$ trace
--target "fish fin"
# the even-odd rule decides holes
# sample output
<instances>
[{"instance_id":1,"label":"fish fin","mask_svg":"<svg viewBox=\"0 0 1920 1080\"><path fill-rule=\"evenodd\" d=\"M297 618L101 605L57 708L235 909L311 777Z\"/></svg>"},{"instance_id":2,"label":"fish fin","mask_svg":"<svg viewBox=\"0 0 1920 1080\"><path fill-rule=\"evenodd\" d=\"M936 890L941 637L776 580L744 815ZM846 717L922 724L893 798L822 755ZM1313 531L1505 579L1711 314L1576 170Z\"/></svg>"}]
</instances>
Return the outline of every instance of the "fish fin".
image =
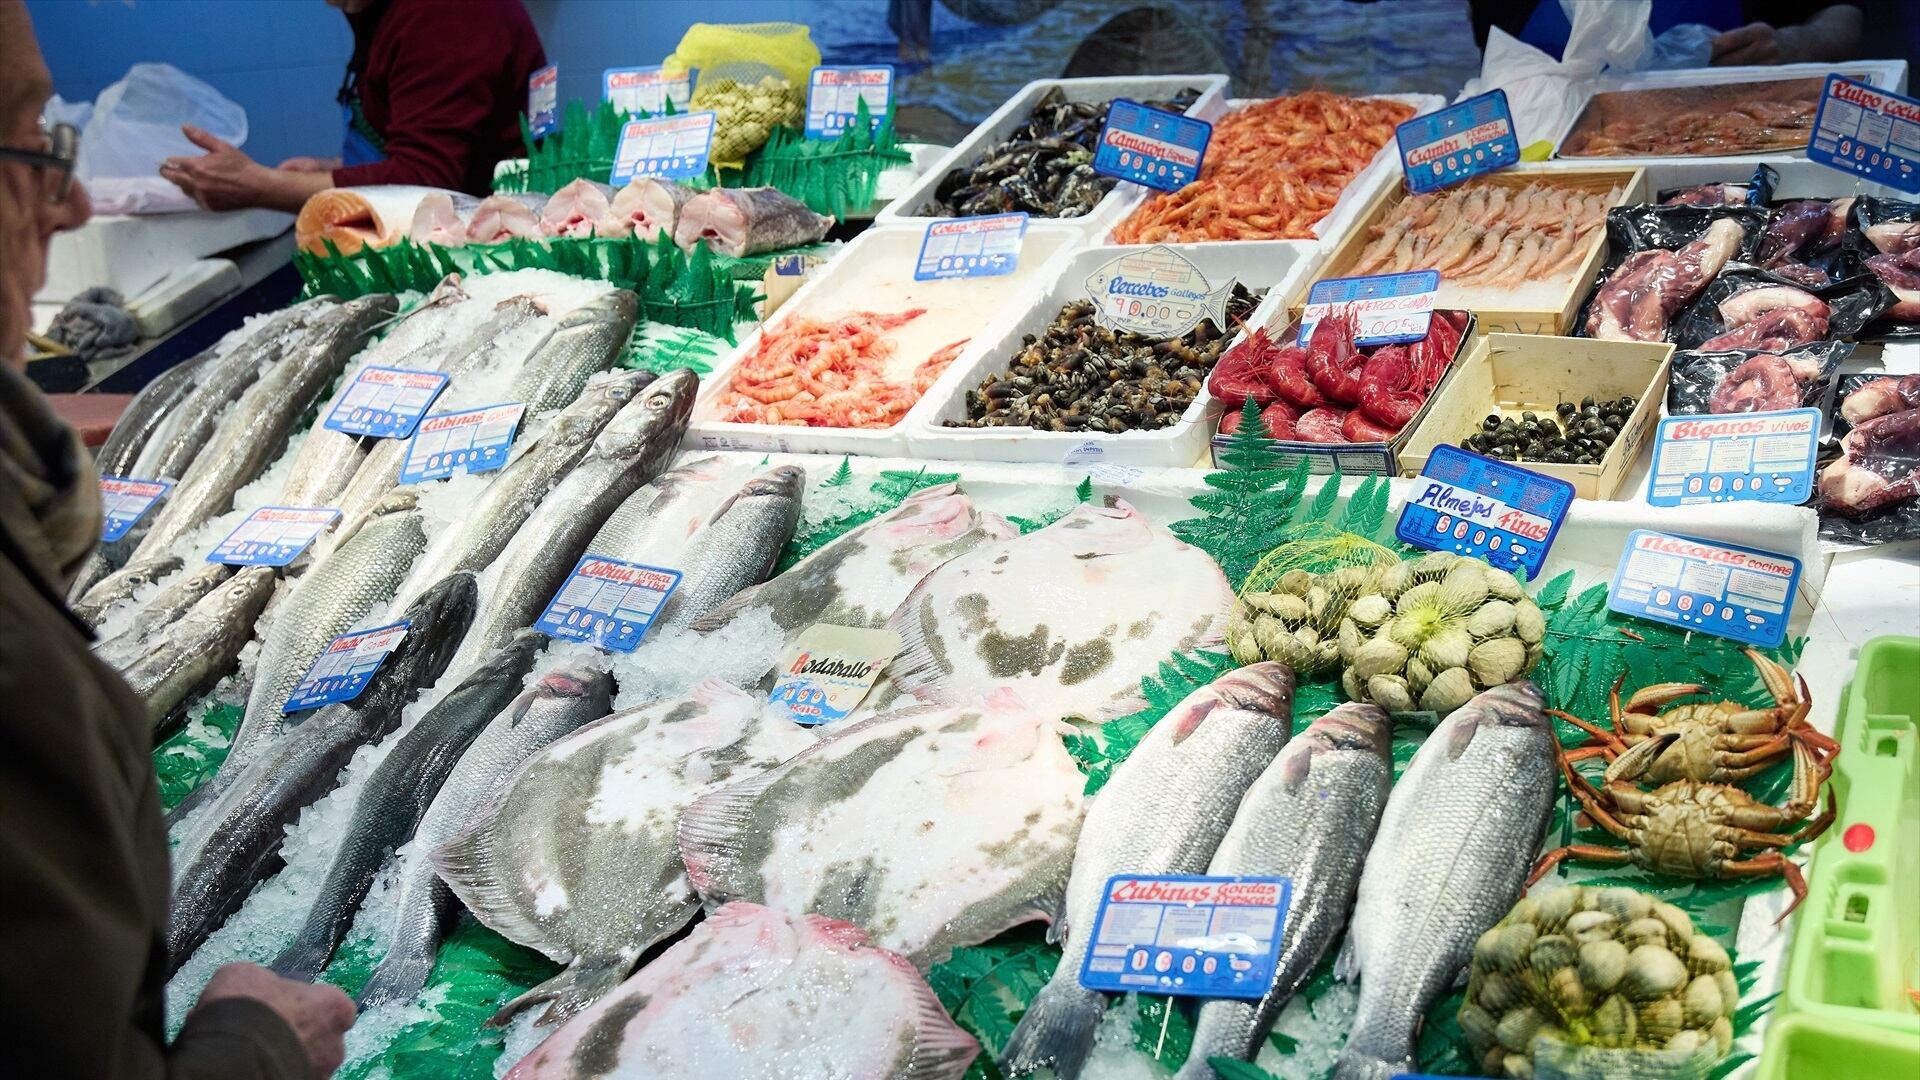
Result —
<instances>
[{"instance_id":1,"label":"fish fin","mask_svg":"<svg viewBox=\"0 0 1920 1080\"><path fill-rule=\"evenodd\" d=\"M312 982L331 959L333 948L323 937L310 938L304 934L301 939L297 940L269 965L270 969L283 977L300 981Z\"/></svg>"},{"instance_id":2,"label":"fish fin","mask_svg":"<svg viewBox=\"0 0 1920 1080\"><path fill-rule=\"evenodd\" d=\"M374 971L356 999L356 1009L363 1013L374 1008L396 1003L410 1003L417 997L429 980L434 959L431 954L398 955L390 951L388 955Z\"/></svg>"},{"instance_id":3,"label":"fish fin","mask_svg":"<svg viewBox=\"0 0 1920 1080\"><path fill-rule=\"evenodd\" d=\"M1360 976L1360 965L1354 938L1350 932L1344 939L1336 958L1333 973L1336 979L1346 982L1354 982Z\"/></svg>"},{"instance_id":4,"label":"fish fin","mask_svg":"<svg viewBox=\"0 0 1920 1080\"><path fill-rule=\"evenodd\" d=\"M1075 974L1058 975L1033 1000L1008 1041L998 1064L1006 1077L1022 1077L1050 1067L1058 1080L1078 1080L1093 1046L1096 1031L1106 1009L1105 995L1078 987Z\"/></svg>"},{"instance_id":5,"label":"fish fin","mask_svg":"<svg viewBox=\"0 0 1920 1080\"><path fill-rule=\"evenodd\" d=\"M502 860L494 847L498 814L517 782L537 753L497 786L484 805L474 812L463 830L430 851L434 871L479 922L512 941L546 952L546 931L526 915L518 902L522 894L511 872L503 872Z\"/></svg>"},{"instance_id":6,"label":"fish fin","mask_svg":"<svg viewBox=\"0 0 1920 1080\"><path fill-rule=\"evenodd\" d=\"M518 1013L537 1004L547 1003L548 1007L535 1022L536 1026L549 1026L567 1019L598 1000L625 980L635 961L628 956L594 958L578 957L558 974L508 1002L487 1021L487 1026L500 1027Z\"/></svg>"},{"instance_id":7,"label":"fish fin","mask_svg":"<svg viewBox=\"0 0 1920 1080\"><path fill-rule=\"evenodd\" d=\"M887 626L901 637L902 645L887 671L887 677L900 689L924 701L938 702L948 673L940 661L941 652L936 651L913 614L923 599L925 584L935 575L930 575L909 593L906 599L889 619Z\"/></svg>"},{"instance_id":8,"label":"fish fin","mask_svg":"<svg viewBox=\"0 0 1920 1080\"><path fill-rule=\"evenodd\" d=\"M900 988L908 998L914 1031L911 1058L905 1069L898 1074L899 1080L940 1080L961 1075L982 1049L977 1040L955 1023L923 976L905 956L883 951L888 961L899 973Z\"/></svg>"},{"instance_id":9,"label":"fish fin","mask_svg":"<svg viewBox=\"0 0 1920 1080\"><path fill-rule=\"evenodd\" d=\"M744 895L742 826L751 817L757 800L771 785L786 775L792 763L813 753L811 747L781 765L698 798L682 811L676 833L686 872L696 891L710 907L734 899L763 900L757 890L751 895Z\"/></svg>"}]
</instances>

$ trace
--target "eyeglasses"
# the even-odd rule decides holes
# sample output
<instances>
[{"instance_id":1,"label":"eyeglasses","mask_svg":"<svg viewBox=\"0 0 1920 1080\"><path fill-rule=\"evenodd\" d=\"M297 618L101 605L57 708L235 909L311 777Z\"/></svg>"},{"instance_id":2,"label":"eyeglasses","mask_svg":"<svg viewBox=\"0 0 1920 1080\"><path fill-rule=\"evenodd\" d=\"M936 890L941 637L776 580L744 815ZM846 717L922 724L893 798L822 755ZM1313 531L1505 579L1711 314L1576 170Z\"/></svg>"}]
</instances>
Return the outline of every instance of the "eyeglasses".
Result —
<instances>
[{"instance_id":1,"label":"eyeglasses","mask_svg":"<svg viewBox=\"0 0 1920 1080\"><path fill-rule=\"evenodd\" d=\"M72 126L62 122L44 130L44 137L50 149L43 151L0 147L0 160L14 161L32 166L37 169L54 169L60 172L60 178L50 195L50 202L63 203L71 193L74 180L73 175L79 142L79 132Z\"/></svg>"}]
</instances>

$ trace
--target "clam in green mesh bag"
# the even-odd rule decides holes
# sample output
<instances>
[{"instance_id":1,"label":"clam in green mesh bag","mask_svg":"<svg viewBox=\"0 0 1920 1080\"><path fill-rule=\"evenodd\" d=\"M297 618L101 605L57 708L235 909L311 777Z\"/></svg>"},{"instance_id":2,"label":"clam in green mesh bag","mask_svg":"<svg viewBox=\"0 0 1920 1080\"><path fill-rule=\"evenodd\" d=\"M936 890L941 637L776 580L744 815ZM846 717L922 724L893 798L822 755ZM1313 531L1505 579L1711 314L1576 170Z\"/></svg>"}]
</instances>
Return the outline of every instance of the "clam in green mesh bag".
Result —
<instances>
[{"instance_id":1,"label":"clam in green mesh bag","mask_svg":"<svg viewBox=\"0 0 1920 1080\"><path fill-rule=\"evenodd\" d=\"M697 79L690 105L692 111L711 110L718 114L710 158L721 169L740 169L748 155L765 144L776 127L799 125L803 115L806 85L812 69L822 61L806 27L798 24L771 22L751 24L694 24L662 65L667 71L697 70Z\"/></svg>"},{"instance_id":2,"label":"clam in green mesh bag","mask_svg":"<svg viewBox=\"0 0 1920 1080\"><path fill-rule=\"evenodd\" d=\"M1377 587L1380 576L1399 560L1392 550L1357 534L1326 529L1282 545L1260 561L1249 574L1226 630L1227 644L1236 661L1246 664L1267 660L1278 661L1305 675L1329 674L1340 666L1337 632L1353 600Z\"/></svg>"}]
</instances>

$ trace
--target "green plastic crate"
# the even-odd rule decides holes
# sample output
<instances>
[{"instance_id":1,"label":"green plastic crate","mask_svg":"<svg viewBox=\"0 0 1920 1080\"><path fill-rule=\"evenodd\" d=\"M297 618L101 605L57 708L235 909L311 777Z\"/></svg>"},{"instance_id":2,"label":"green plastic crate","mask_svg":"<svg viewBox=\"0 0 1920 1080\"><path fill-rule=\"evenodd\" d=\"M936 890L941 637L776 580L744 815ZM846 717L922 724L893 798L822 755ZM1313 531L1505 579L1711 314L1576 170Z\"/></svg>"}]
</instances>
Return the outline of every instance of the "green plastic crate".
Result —
<instances>
[{"instance_id":1,"label":"green plastic crate","mask_svg":"<svg viewBox=\"0 0 1920 1080\"><path fill-rule=\"evenodd\" d=\"M1777 1016L1769 1024L1768 1033L1755 1075L1756 1080L1907 1080L1920 1075L1920 1040L1880 1026L1847 1023L1804 1014Z\"/></svg>"},{"instance_id":2,"label":"green plastic crate","mask_svg":"<svg viewBox=\"0 0 1920 1080\"><path fill-rule=\"evenodd\" d=\"M1880 637L1861 648L1856 671L1838 720L1836 736L1842 747L1832 780L1840 818L1815 845L1807 899L1798 913L1785 990L1786 1010L1824 1025L1827 1021L1883 1029L1905 1037L1917 1067L1903 1075L1920 1078L1920 1013L1908 991L1920 987L1920 637ZM1800 1073L1795 1075L1869 1075Z\"/></svg>"}]
</instances>

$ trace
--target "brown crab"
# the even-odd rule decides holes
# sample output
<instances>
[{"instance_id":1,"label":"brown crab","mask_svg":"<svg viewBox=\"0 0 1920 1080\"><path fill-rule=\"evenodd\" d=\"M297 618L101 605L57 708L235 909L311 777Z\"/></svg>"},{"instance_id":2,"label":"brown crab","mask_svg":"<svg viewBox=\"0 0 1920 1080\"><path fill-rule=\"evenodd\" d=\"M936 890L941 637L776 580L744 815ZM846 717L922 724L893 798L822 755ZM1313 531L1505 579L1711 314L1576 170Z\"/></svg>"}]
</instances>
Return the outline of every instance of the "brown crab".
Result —
<instances>
[{"instance_id":1,"label":"brown crab","mask_svg":"<svg viewBox=\"0 0 1920 1080\"><path fill-rule=\"evenodd\" d=\"M1753 649L1743 650L1776 702L1772 708L1750 709L1735 701L1684 704L1660 713L1652 711L1681 698L1710 692L1701 684L1664 683L1639 689L1621 706L1620 694L1626 674L1617 679L1609 698L1612 731L1558 710L1548 711L1594 736L1593 742L1572 752L1573 761L1600 755L1609 761L1606 780L1641 780L1657 784L1681 780L1732 784L1757 774L1787 752L1790 745L1803 742L1827 759L1839 751L1837 743L1805 722L1811 706L1803 678L1796 693L1793 678L1783 667Z\"/></svg>"},{"instance_id":2,"label":"brown crab","mask_svg":"<svg viewBox=\"0 0 1920 1080\"><path fill-rule=\"evenodd\" d=\"M1816 838L1835 821L1836 809L1830 789L1825 812L1793 833L1775 832L1804 820L1818 807L1820 787L1832 770L1830 759L1817 755L1806 741L1793 741L1794 772L1787 802L1779 807L1759 802L1737 787L1686 780L1673 781L1648 792L1628 781L1610 780L1600 789L1575 769L1566 750L1558 755L1571 790L1589 817L1607 832L1630 845L1626 850L1591 844L1572 844L1544 853L1529 878L1529 886L1563 860L1638 866L1648 870L1691 878L1754 877L1776 875L1784 878L1795 896L1782 919L1803 901L1808 888L1800 871L1780 850ZM1668 741L1678 736L1668 732L1654 738Z\"/></svg>"}]
</instances>

